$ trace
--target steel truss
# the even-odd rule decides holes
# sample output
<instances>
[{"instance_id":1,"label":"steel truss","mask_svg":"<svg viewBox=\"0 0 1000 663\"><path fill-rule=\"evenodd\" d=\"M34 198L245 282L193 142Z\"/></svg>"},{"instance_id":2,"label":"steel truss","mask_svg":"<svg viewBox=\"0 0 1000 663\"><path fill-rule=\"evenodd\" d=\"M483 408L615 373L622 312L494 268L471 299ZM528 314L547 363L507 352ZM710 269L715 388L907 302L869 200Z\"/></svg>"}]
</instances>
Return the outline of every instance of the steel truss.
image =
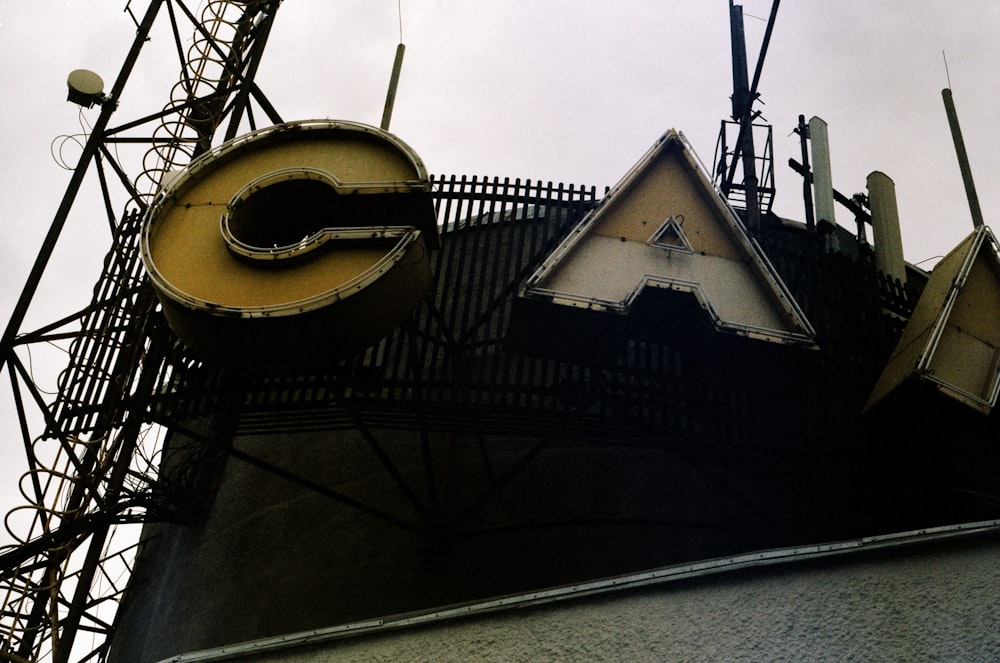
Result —
<instances>
[{"instance_id":1,"label":"steel truss","mask_svg":"<svg viewBox=\"0 0 1000 663\"><path fill-rule=\"evenodd\" d=\"M197 17L185 0L152 0L136 23L135 38L109 94L97 101L102 107L0 343L0 358L8 374L28 470L19 485L27 503L7 516L7 529L21 544L0 550L0 661L64 661L102 659L133 552L133 543L120 544L112 537L117 525L171 517L169 505L152 503L157 429L135 404L138 395L149 393L161 370L162 349L151 343L156 302L139 260L138 239L144 210L165 172L182 167L217 141L256 127L255 113L275 124L282 120L254 81L279 0L240 2L210 0ZM71 314L34 329L23 329L24 319L87 174L95 172L111 234L111 246L89 304ZM125 88L155 27L167 26L182 72L163 110L113 126L111 122ZM55 345L70 357L58 380L58 393L50 403L34 378L33 363ZM139 168L128 166L120 156L142 150ZM185 47L185 38L193 34L192 45ZM85 633L97 646L83 643Z\"/></svg>"}]
</instances>

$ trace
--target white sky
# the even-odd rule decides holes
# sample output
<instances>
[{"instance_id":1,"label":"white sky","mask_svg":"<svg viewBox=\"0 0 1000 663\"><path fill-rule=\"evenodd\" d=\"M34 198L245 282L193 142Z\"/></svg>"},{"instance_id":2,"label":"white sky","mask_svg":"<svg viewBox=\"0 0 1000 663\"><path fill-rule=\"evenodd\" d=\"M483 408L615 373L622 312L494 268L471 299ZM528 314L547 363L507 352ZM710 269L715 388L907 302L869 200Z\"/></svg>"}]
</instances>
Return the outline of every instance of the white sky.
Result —
<instances>
[{"instance_id":1,"label":"white sky","mask_svg":"<svg viewBox=\"0 0 1000 663\"><path fill-rule=\"evenodd\" d=\"M731 83L727 0L623 0L615 3L578 0L402 0L402 30L407 49L391 129L420 153L431 173L505 176L602 186L614 184L668 127L684 131L705 164L712 162L720 120L729 114ZM1000 137L992 117L1000 84L1000 4L992 0L923 0L917 3L832 2L801 1L782 3L760 86L764 116L774 127L778 214L802 220L801 179L785 165L790 156L800 160L798 137L792 134L799 114L821 116L829 122L834 186L847 195L863 191L868 172L882 169L896 181L906 259L914 263L944 254L973 229L939 92L947 83L941 51L947 52L952 85L987 224L1000 208ZM49 154L56 136L81 133L77 107L65 102L67 73L83 67L101 73L109 91L135 32L123 0L8 2L0 5L0 324L5 326L70 176ZM279 12L257 82L287 121L320 116L378 124L400 27L396 0L286 0ZM68 223L24 331L86 305L108 242L107 226L91 175ZM163 107L178 73L164 17L126 90L112 126ZM0 513L21 501L11 486L25 466L6 374L0 377ZM770 0L744 0L751 76L771 5ZM38 366L38 380L51 387L59 367ZM67 142L62 157L73 163L80 152ZM853 229L849 214L839 208L838 221ZM133 11L141 16L146 2L132 0ZM84 112L92 123L98 110Z\"/></svg>"}]
</instances>

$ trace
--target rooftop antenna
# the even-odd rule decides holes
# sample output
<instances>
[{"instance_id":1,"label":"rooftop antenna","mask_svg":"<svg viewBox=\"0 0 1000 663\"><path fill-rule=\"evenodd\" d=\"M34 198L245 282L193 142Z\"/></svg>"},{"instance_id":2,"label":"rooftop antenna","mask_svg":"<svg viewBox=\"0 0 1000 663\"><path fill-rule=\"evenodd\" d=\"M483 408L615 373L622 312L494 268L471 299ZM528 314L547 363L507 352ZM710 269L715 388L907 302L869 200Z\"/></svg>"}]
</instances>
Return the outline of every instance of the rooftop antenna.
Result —
<instances>
[{"instance_id":1,"label":"rooftop antenna","mask_svg":"<svg viewBox=\"0 0 1000 663\"><path fill-rule=\"evenodd\" d=\"M757 230L761 215L760 185L756 173L756 157L753 136L753 122L759 114L752 109L759 96L757 91L780 0L773 0L772 6L759 56L756 64L752 84L749 80L742 7L729 0L733 80L732 119L741 125L731 164L721 187L727 194L731 188L738 162L742 161L746 202L747 224L753 230Z\"/></svg>"},{"instance_id":2,"label":"rooftop antenna","mask_svg":"<svg viewBox=\"0 0 1000 663\"><path fill-rule=\"evenodd\" d=\"M750 89L748 77L742 6L736 5L730 0L730 21L732 48L733 77L732 118L741 124L740 139L736 149L742 153L746 193L746 202L747 222L751 229L756 230L759 224L760 211L755 170L755 153L751 128L753 97Z\"/></svg>"},{"instance_id":3,"label":"rooftop antenna","mask_svg":"<svg viewBox=\"0 0 1000 663\"><path fill-rule=\"evenodd\" d=\"M397 5L399 17L399 28L400 42L397 46L394 62L380 127L384 131L388 131L394 104L405 48L403 41L402 30L401 5L401 0L397 0Z\"/></svg>"},{"instance_id":4,"label":"rooftop antenna","mask_svg":"<svg viewBox=\"0 0 1000 663\"><path fill-rule=\"evenodd\" d=\"M977 229L984 225L983 218L965 146L960 127L951 89L950 74L948 70L946 55L942 50L948 86L941 91L949 124L970 209L974 226Z\"/></svg>"}]
</instances>

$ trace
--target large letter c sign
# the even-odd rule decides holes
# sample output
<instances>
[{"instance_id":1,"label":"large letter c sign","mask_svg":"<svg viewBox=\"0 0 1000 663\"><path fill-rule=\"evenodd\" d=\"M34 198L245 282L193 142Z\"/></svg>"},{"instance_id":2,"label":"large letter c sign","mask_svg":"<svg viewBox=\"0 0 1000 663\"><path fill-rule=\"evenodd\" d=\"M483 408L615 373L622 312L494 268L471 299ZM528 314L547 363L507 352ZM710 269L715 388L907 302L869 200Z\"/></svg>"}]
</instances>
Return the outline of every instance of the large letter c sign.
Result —
<instances>
[{"instance_id":1,"label":"large letter c sign","mask_svg":"<svg viewBox=\"0 0 1000 663\"><path fill-rule=\"evenodd\" d=\"M429 249L437 244L437 229L426 170L416 154L398 138L373 127L341 121L308 121L274 126L230 141L202 156L164 186L147 213L142 234L142 257L172 331L201 358L249 372L320 372L327 363L361 349L381 338L413 312L431 285Z\"/></svg>"}]
</instances>

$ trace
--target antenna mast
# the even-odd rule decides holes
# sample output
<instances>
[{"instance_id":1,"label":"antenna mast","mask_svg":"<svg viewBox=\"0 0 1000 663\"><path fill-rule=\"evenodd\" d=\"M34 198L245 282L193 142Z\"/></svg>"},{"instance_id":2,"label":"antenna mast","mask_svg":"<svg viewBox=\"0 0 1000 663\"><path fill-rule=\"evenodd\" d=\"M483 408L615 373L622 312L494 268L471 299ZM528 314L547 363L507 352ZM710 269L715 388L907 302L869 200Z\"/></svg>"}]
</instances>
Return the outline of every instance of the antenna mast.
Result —
<instances>
[{"instance_id":1,"label":"antenna mast","mask_svg":"<svg viewBox=\"0 0 1000 663\"><path fill-rule=\"evenodd\" d=\"M949 87L942 89L942 96L954 144L974 226L977 229L984 225L984 221L973 178L969 161L956 110L950 85L950 75L947 68L947 61L945 57L945 66Z\"/></svg>"},{"instance_id":2,"label":"antenna mast","mask_svg":"<svg viewBox=\"0 0 1000 663\"><path fill-rule=\"evenodd\" d=\"M753 230L758 229L760 217L758 186L755 167L755 151L752 131L749 126L752 122L752 108L755 94L751 94L748 77L745 37L742 6L736 5L730 0L730 20L732 51L733 90L732 103L732 119L740 123L740 135L737 145L737 154L741 153L744 171L744 185L746 193L746 212L748 226Z\"/></svg>"},{"instance_id":3,"label":"antenna mast","mask_svg":"<svg viewBox=\"0 0 1000 663\"><path fill-rule=\"evenodd\" d=\"M397 5L399 20L399 42L396 51L383 113L380 128L384 131L388 131L395 100L402 63L405 51L405 46L403 42L403 37L401 7L401 0L398 0Z\"/></svg>"},{"instance_id":4,"label":"antenna mast","mask_svg":"<svg viewBox=\"0 0 1000 663\"><path fill-rule=\"evenodd\" d=\"M723 194L737 206L743 201L745 208L745 218L751 230L758 229L761 216L769 210L773 194L773 174L771 163L771 139L770 126L766 126L767 136L762 155L758 156L753 134L755 126L754 121L760 114L752 109L759 96L757 90L780 0L774 0L752 82L749 81L742 6L736 5L730 0L730 20L733 75L732 121L723 120L717 152L716 180ZM727 125L738 125L738 136L731 148L727 143ZM734 185L738 164L743 166L743 179L742 184ZM757 168L759 160L762 164L759 178Z\"/></svg>"}]
</instances>

